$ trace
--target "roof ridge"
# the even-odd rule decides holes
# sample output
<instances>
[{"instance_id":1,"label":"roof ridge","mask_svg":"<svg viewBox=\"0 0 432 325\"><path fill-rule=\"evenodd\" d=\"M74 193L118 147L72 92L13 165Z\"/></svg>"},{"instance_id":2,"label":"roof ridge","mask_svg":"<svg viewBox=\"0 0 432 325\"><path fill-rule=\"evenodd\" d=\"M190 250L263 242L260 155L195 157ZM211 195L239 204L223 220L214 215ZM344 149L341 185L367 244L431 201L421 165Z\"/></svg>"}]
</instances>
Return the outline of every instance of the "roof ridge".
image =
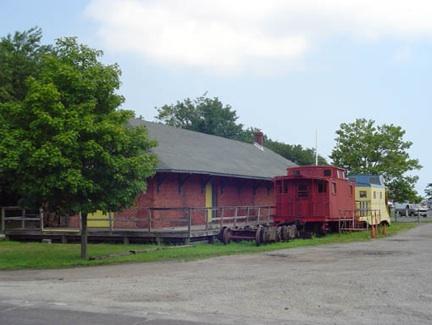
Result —
<instances>
[{"instance_id":1,"label":"roof ridge","mask_svg":"<svg viewBox=\"0 0 432 325\"><path fill-rule=\"evenodd\" d=\"M178 130L189 132L206 136L219 138L228 141L239 143L243 145L253 146L257 149L259 149L260 148L256 148L254 143L247 142L235 139L233 139L225 137L218 135L210 134L203 132L187 129L185 128L168 125L161 122L153 121L149 121L144 119L136 118L132 118L135 120L146 123L151 123L155 125ZM274 154L278 155L291 162L293 162L291 160L284 157L277 153L271 149L265 146L265 142L264 145L265 150L272 152Z\"/></svg>"},{"instance_id":2,"label":"roof ridge","mask_svg":"<svg viewBox=\"0 0 432 325\"><path fill-rule=\"evenodd\" d=\"M149 136L157 141L159 145L151 150L158 156L158 165L157 170L164 171L199 173L237 177L267 179L271 180L273 176L286 175L286 168L297 165L268 148L262 151L255 147L253 143L249 143L224 137L171 126L158 122L135 118L130 120L129 124L133 126L141 125L147 128Z\"/></svg>"}]
</instances>

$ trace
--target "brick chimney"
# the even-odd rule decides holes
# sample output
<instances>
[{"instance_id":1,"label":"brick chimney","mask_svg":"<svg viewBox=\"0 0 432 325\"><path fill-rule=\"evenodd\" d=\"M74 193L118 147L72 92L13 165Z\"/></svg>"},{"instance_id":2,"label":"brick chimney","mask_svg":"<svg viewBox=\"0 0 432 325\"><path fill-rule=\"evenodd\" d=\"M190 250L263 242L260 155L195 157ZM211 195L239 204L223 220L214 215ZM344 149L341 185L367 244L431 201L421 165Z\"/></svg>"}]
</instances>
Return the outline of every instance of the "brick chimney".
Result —
<instances>
[{"instance_id":1,"label":"brick chimney","mask_svg":"<svg viewBox=\"0 0 432 325\"><path fill-rule=\"evenodd\" d=\"M265 145L264 144L264 135L262 131L260 130L259 130L254 133L255 137L255 143L261 146Z\"/></svg>"}]
</instances>

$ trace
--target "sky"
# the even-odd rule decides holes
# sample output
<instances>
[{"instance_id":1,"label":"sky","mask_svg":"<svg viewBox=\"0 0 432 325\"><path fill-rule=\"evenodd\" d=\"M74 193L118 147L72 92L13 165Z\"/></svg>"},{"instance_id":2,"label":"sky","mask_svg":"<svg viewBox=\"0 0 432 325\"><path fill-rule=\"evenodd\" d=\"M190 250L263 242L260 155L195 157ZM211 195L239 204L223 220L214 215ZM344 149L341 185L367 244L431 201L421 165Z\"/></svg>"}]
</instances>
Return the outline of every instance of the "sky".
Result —
<instances>
[{"instance_id":1,"label":"sky","mask_svg":"<svg viewBox=\"0 0 432 325\"><path fill-rule=\"evenodd\" d=\"M120 92L126 99L124 106L151 121L157 113L154 108L188 98L195 98L207 92L209 97L219 97L223 103L232 105L243 125L261 128L271 139L314 148L316 130L318 130L318 152L327 158L335 144L335 132L341 123L351 122L358 118L374 119L378 124L396 124L406 130L405 139L413 142L410 152L411 157L419 159L423 169L413 173L420 177L416 190L423 194L426 185L432 182L432 152L431 148L432 98L432 2L428 0L260 0L191 0L187 1L171 0L73 0L0 0L0 36L38 26L44 30L44 42L49 43L60 37L77 36L81 42L104 51L103 62L118 63L122 71L122 84Z\"/></svg>"}]
</instances>

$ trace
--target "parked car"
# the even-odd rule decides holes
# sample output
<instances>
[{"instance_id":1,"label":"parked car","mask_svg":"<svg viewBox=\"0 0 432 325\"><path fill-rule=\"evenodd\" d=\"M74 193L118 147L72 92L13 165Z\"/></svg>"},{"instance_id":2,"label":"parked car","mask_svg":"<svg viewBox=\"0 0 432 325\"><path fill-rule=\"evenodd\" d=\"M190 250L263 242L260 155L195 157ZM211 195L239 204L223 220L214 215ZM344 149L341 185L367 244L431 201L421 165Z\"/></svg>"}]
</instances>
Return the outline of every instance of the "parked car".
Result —
<instances>
[{"instance_id":1,"label":"parked car","mask_svg":"<svg viewBox=\"0 0 432 325\"><path fill-rule=\"evenodd\" d=\"M428 210L429 210L427 205L425 204L400 203L394 203L394 211L400 216L421 216L426 217L427 215Z\"/></svg>"}]
</instances>

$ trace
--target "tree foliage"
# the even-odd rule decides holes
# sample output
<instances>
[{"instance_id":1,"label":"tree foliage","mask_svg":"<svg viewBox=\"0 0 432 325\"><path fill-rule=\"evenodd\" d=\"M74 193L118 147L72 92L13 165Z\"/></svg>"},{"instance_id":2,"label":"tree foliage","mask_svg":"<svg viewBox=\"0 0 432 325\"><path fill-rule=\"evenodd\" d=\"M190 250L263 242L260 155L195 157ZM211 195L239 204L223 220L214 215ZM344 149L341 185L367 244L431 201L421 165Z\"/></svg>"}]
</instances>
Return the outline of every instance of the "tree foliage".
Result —
<instances>
[{"instance_id":1,"label":"tree foliage","mask_svg":"<svg viewBox=\"0 0 432 325\"><path fill-rule=\"evenodd\" d=\"M306 148L300 145L293 145L287 144L269 139L266 142L266 147L286 158L289 159L299 165L311 165L315 164L316 157L315 159L316 152L314 149ZM327 161L323 157L319 155L318 158L318 165L326 165Z\"/></svg>"},{"instance_id":2,"label":"tree foliage","mask_svg":"<svg viewBox=\"0 0 432 325\"><path fill-rule=\"evenodd\" d=\"M179 101L173 105L165 105L157 109L158 114L156 118L165 124L172 126L224 137L234 139L241 139L244 125L237 123L238 118L235 112L230 105L224 105L217 97L213 98L209 98L202 96L193 100L188 98L183 101Z\"/></svg>"},{"instance_id":3,"label":"tree foliage","mask_svg":"<svg viewBox=\"0 0 432 325\"><path fill-rule=\"evenodd\" d=\"M158 114L155 118L165 124L172 126L224 137L245 142L252 143L255 138L254 134L260 129L254 127L244 128L243 124L237 122L238 118L236 111L229 105L224 105L217 97L213 98L209 98L202 96L195 99L188 98L171 105L165 105L157 109ZM264 145L268 148L284 157L300 165L315 164L315 151L312 149L304 148L300 145L291 145L272 140L266 136ZM324 158L320 156L319 163L323 164L327 164Z\"/></svg>"},{"instance_id":4,"label":"tree foliage","mask_svg":"<svg viewBox=\"0 0 432 325\"><path fill-rule=\"evenodd\" d=\"M131 128L127 123L134 113L119 108L124 98L116 93L120 83L120 71L117 65L105 65L99 61L103 53L78 43L76 38L63 38L48 46L41 45L42 30L36 28L25 32L19 32L1 39L0 44L0 133L0 180L3 193L19 197L25 206L42 207L50 212L71 213L81 212L85 214L99 210L108 211L118 210L131 204L138 193L145 189L147 177L153 174L156 158L148 151L156 144L148 138L145 128Z\"/></svg>"},{"instance_id":5,"label":"tree foliage","mask_svg":"<svg viewBox=\"0 0 432 325\"><path fill-rule=\"evenodd\" d=\"M408 151L413 143L404 140L405 131L399 126L391 125L375 125L374 120L358 119L352 123L342 123L339 130L337 132L336 145L330 157L335 165L348 169L351 174L379 174L383 175L390 190L390 198L400 202L418 200L418 196L414 188L418 178L415 176L409 176L405 173L422 168L421 167L418 160L410 158Z\"/></svg>"},{"instance_id":6,"label":"tree foliage","mask_svg":"<svg viewBox=\"0 0 432 325\"><path fill-rule=\"evenodd\" d=\"M430 183L426 186L425 191L426 199L431 200L432 200L432 183Z\"/></svg>"}]
</instances>

